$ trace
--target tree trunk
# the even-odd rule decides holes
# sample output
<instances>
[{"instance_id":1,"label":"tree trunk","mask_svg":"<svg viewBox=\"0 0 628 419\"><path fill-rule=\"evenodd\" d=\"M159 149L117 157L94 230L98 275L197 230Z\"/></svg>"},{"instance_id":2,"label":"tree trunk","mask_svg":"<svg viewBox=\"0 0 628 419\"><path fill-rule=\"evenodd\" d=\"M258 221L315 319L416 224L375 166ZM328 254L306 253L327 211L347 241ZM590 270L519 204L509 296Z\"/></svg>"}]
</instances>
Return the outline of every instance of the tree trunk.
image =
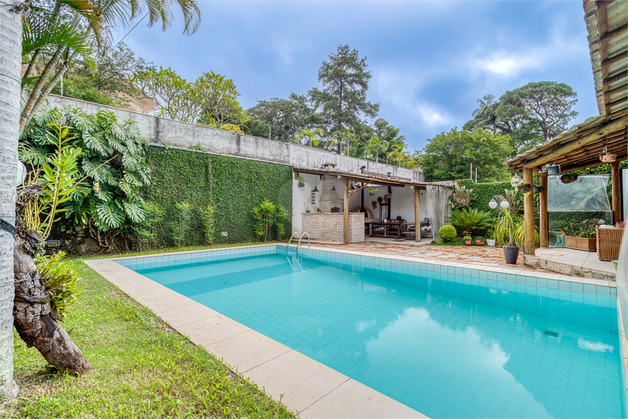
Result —
<instances>
[{"instance_id":1,"label":"tree trunk","mask_svg":"<svg viewBox=\"0 0 628 419\"><path fill-rule=\"evenodd\" d=\"M33 258L40 246L43 239L36 233L27 234L26 237L19 237L25 234L20 227L16 236L14 253L15 299L13 309L14 325L20 336L29 347L35 347L50 364L62 370L80 374L86 372L91 366L82 353L59 323L50 309L50 297L46 290L44 280L39 273L34 263Z\"/></svg>"},{"instance_id":2,"label":"tree trunk","mask_svg":"<svg viewBox=\"0 0 628 419\"><path fill-rule=\"evenodd\" d=\"M14 244L13 233L15 222L15 213L18 139L19 132L21 55L22 23L20 11L12 9L6 2L0 8L0 175L0 368L0 396L13 399L18 393L18 388L13 379L13 357L14 347L12 310L14 293L13 286L13 252Z\"/></svg>"}]
</instances>

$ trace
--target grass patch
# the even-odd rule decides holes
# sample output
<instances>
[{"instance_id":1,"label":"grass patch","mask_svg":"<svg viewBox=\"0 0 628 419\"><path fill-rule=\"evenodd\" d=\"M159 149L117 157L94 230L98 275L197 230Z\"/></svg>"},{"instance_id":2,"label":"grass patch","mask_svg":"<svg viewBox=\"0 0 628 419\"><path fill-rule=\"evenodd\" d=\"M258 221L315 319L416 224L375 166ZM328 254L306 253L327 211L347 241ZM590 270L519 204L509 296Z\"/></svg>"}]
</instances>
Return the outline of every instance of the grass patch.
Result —
<instances>
[{"instance_id":1,"label":"grass patch","mask_svg":"<svg viewBox=\"0 0 628 419\"><path fill-rule=\"evenodd\" d=\"M454 240L447 242L442 240L432 244L430 245L435 246L466 246L466 245L464 241ZM475 241L473 239L472 243L474 244Z\"/></svg>"},{"instance_id":2,"label":"grass patch","mask_svg":"<svg viewBox=\"0 0 628 419\"><path fill-rule=\"evenodd\" d=\"M109 258L124 257L148 255L165 253L184 252L188 251L205 250L238 247L256 245L271 244L280 243L277 241L267 241L266 243L258 241L256 242L249 242L233 244L220 244L212 245L190 246L167 248L149 250L145 251L124 253L95 255L86 257L76 256L77 259L83 258L86 259L96 259Z\"/></svg>"},{"instance_id":3,"label":"grass patch","mask_svg":"<svg viewBox=\"0 0 628 419\"><path fill-rule=\"evenodd\" d=\"M294 417L283 405L272 400L255 386L235 374L217 359L179 334L151 312L130 298L78 259L72 259L71 263L79 274L79 284L86 292L68 314L63 325L91 363L91 370L83 376L75 377L60 374L48 365L35 348L28 349L16 334L15 340L14 375L20 386L20 397L14 401L5 401L0 407L0 418L53 418L96 417L100 418L223 417L227 418L252 417Z\"/></svg>"}]
</instances>

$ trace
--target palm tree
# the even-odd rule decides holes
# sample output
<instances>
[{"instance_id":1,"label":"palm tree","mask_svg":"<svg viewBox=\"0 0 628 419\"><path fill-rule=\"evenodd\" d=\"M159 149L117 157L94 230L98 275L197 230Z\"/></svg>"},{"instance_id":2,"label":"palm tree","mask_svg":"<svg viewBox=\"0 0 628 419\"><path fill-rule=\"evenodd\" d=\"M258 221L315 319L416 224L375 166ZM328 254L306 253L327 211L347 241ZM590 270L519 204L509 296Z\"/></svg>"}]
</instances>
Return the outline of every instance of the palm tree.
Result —
<instances>
[{"instance_id":1,"label":"palm tree","mask_svg":"<svg viewBox=\"0 0 628 419\"><path fill-rule=\"evenodd\" d=\"M320 128L313 128L311 129L302 129L297 136L298 140L299 139L304 136L308 138L308 143L309 147L318 146L320 138L324 136L324 131Z\"/></svg>"},{"instance_id":2,"label":"palm tree","mask_svg":"<svg viewBox=\"0 0 628 419\"><path fill-rule=\"evenodd\" d=\"M0 325L0 395L5 398L13 398L17 396L18 388L13 379L13 309L14 287L13 258L14 240L10 226L15 226L15 193L18 158L17 154L18 146L20 103L21 43L22 20L20 10L10 7L6 2L0 5L0 72L0 98L0 149L0 184Z\"/></svg>"},{"instance_id":3,"label":"palm tree","mask_svg":"<svg viewBox=\"0 0 628 419\"><path fill-rule=\"evenodd\" d=\"M496 113L499 103L492 94L488 94L481 99L477 99L478 106L472 114L474 118L463 125L463 129L470 131L474 130L476 128L482 128L485 126L492 126L493 134L496 134L497 124L497 115Z\"/></svg>"},{"instance_id":4,"label":"palm tree","mask_svg":"<svg viewBox=\"0 0 628 419\"><path fill-rule=\"evenodd\" d=\"M66 71L68 62L79 55L88 56L90 52L86 40L93 35L99 45L105 35L104 27L111 28L116 21L127 22L146 10L151 25L161 18L164 30L171 22L171 0L93 0L54 0L45 7L31 7L30 0L26 0L21 6L12 6L5 2L0 7L0 80L0 174L0 215L2 227L0 231L0 340L0 394L9 397L17 396L17 389L12 377L13 337L10 325L14 323L19 334L29 346L35 346L49 363L61 369L81 373L89 369L89 364L67 333L49 313L49 302L23 300L14 302L15 292L33 297L46 295L45 285L33 262L32 246L26 246L23 228L13 237L15 222L15 197L18 136ZM25 55L30 58L30 64L22 82L34 85L24 108L20 109L21 46L23 42L22 18L28 23L24 32ZM200 13L195 0L174 0L182 9L185 21L185 32L193 33L200 22ZM35 66L51 48L53 52L39 75L30 77ZM60 16L69 16L71 21L64 20Z\"/></svg>"},{"instance_id":5,"label":"palm tree","mask_svg":"<svg viewBox=\"0 0 628 419\"><path fill-rule=\"evenodd\" d=\"M184 33L190 34L196 31L200 23L200 12L195 0L142 0L96 0L92 2L71 0L54 0L54 7L49 10L41 8L26 9L25 18L35 24L27 25L24 35L28 48L23 51L23 55L30 58L29 64L23 78L24 85L33 84L31 93L22 110L20 120L20 131L24 129L28 122L43 104L51 91L59 82L69 66L69 62L81 55L90 64L91 60L89 56L91 50L88 40L93 34L99 46L107 35L106 28L110 28L119 22L125 24L145 11L149 18L149 27L161 18L164 30L172 23L171 5L175 3L180 6L184 17ZM52 47L54 52L47 61L42 71L38 76L31 78L32 72L45 51ZM70 22L63 21L59 16L65 7L72 17ZM84 24L88 29L82 29Z\"/></svg>"},{"instance_id":6,"label":"palm tree","mask_svg":"<svg viewBox=\"0 0 628 419\"><path fill-rule=\"evenodd\" d=\"M366 151L367 153L376 157L376 162L378 163L380 153L385 153L388 149L388 142L374 135L368 142Z\"/></svg>"},{"instance_id":7,"label":"palm tree","mask_svg":"<svg viewBox=\"0 0 628 419\"><path fill-rule=\"evenodd\" d=\"M387 156L389 160L396 161L401 168L401 163L404 159L409 158L409 153L405 152L406 144L403 142L398 142L391 145L390 150Z\"/></svg>"}]
</instances>

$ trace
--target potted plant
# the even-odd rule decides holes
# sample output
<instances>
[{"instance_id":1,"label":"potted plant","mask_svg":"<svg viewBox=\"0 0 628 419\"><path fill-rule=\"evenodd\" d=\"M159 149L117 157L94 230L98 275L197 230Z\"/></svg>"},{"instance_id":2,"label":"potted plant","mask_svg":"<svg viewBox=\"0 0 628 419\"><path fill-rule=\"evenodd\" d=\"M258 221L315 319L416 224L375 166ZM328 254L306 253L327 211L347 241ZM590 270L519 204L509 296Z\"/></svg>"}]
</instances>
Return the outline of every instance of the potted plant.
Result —
<instances>
[{"instance_id":1,"label":"potted plant","mask_svg":"<svg viewBox=\"0 0 628 419\"><path fill-rule=\"evenodd\" d=\"M515 243L513 239L513 229L514 221L511 212L507 209L501 209L499 218L497 222L499 229L507 228L509 235L509 241L507 245L502 246L505 259L507 264L516 264L520 248Z\"/></svg>"},{"instance_id":2,"label":"potted plant","mask_svg":"<svg viewBox=\"0 0 628 419\"><path fill-rule=\"evenodd\" d=\"M598 220L584 220L581 224L577 225L570 223L570 227L568 230L569 234L565 235L565 247L572 249L593 252L597 251L596 250L595 228Z\"/></svg>"},{"instance_id":3,"label":"potted plant","mask_svg":"<svg viewBox=\"0 0 628 419\"><path fill-rule=\"evenodd\" d=\"M558 165L553 164L549 164L545 166L545 169L549 176L550 175L556 175L560 173L560 166Z\"/></svg>"},{"instance_id":4,"label":"potted plant","mask_svg":"<svg viewBox=\"0 0 628 419\"><path fill-rule=\"evenodd\" d=\"M485 242L482 237L477 237L475 241L475 245L478 246L484 246L485 244Z\"/></svg>"},{"instance_id":5,"label":"potted plant","mask_svg":"<svg viewBox=\"0 0 628 419\"><path fill-rule=\"evenodd\" d=\"M305 183L307 183L307 181L300 176L298 177L297 178L298 186L299 188L303 188Z\"/></svg>"},{"instance_id":6,"label":"potted plant","mask_svg":"<svg viewBox=\"0 0 628 419\"><path fill-rule=\"evenodd\" d=\"M369 196L371 196L375 195L375 193L379 190L376 188L369 188Z\"/></svg>"},{"instance_id":7,"label":"potted plant","mask_svg":"<svg viewBox=\"0 0 628 419\"><path fill-rule=\"evenodd\" d=\"M493 231L491 230L488 231L487 236L486 242L488 246L494 247L496 242L496 241L494 238Z\"/></svg>"},{"instance_id":8,"label":"potted plant","mask_svg":"<svg viewBox=\"0 0 628 419\"><path fill-rule=\"evenodd\" d=\"M464 236L464 241L467 246L471 245L472 237L470 236Z\"/></svg>"}]
</instances>

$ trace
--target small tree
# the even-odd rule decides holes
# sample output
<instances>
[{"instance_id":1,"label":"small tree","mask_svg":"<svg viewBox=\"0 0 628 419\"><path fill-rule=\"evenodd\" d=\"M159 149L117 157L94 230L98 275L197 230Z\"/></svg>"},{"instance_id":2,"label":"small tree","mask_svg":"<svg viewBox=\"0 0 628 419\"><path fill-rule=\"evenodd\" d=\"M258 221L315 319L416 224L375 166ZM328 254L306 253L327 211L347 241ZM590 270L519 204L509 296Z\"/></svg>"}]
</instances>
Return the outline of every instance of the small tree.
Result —
<instances>
[{"instance_id":1,"label":"small tree","mask_svg":"<svg viewBox=\"0 0 628 419\"><path fill-rule=\"evenodd\" d=\"M267 199L265 199L260 206L253 209L253 216L255 220L255 234L261 238L266 242L270 234L273 225L277 225L277 233L278 239L280 239L285 230L283 224L288 214L286 209L280 205L273 203Z\"/></svg>"},{"instance_id":2,"label":"small tree","mask_svg":"<svg viewBox=\"0 0 628 419\"><path fill-rule=\"evenodd\" d=\"M206 244L210 245L214 242L215 224L215 219L214 214L216 210L216 206L212 204L208 204L201 208L201 212L203 224L203 228L204 236Z\"/></svg>"}]
</instances>

